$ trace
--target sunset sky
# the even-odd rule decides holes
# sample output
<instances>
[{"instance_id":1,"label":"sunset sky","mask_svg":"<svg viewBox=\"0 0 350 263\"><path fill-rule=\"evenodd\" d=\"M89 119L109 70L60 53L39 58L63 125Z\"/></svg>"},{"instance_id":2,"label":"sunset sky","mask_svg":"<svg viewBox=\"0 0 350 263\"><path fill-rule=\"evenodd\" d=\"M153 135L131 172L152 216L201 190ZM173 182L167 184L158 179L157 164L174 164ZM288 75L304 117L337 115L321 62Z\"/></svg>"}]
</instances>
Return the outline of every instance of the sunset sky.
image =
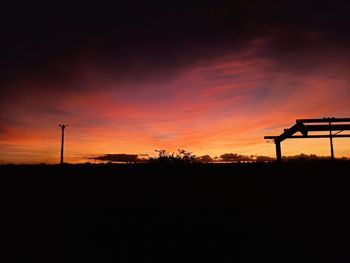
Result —
<instances>
[{"instance_id":1,"label":"sunset sky","mask_svg":"<svg viewBox=\"0 0 350 263\"><path fill-rule=\"evenodd\" d=\"M278 135L300 118L350 117L350 51L349 18L350 4L322 3L307 4L299 1L205 1L197 3L189 1L130 1L109 3L86 1L28 1L24 3L12 1L1 9L0 89L1 103L0 120L0 161L15 163L59 162L60 140L59 122L67 124L65 158L66 162L86 162L86 157L114 153L146 154L155 155L154 149L176 150L182 148L200 155L218 156L224 153L253 154L275 156L274 144L265 142L263 135ZM329 155L329 139L324 139L285 140L282 144L282 155L308 154ZM350 156L350 138L339 138L334 141L335 157Z\"/></svg>"}]
</instances>

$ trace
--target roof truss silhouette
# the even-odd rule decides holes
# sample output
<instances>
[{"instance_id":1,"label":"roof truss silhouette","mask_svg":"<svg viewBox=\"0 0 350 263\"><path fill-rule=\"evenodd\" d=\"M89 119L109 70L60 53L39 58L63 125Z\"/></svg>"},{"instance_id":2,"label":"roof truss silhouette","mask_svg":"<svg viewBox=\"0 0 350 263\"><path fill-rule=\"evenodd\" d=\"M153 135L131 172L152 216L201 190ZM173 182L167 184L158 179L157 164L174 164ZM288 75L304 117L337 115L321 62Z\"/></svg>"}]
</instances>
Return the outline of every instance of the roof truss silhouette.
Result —
<instances>
[{"instance_id":1,"label":"roof truss silhouette","mask_svg":"<svg viewBox=\"0 0 350 263\"><path fill-rule=\"evenodd\" d=\"M337 118L331 117L333 118L311 119L297 119L295 124L291 127L287 129L284 129L284 132L278 136L264 136L264 139L273 139L276 146L276 155L277 161L282 161L281 146L281 142L286 139L295 138L330 138L331 155L331 159L334 159L333 142L333 138L339 138L350 137L350 134L340 134L341 132L350 130L350 118ZM329 134L310 134L310 132L329 132ZM300 131L301 135L295 135Z\"/></svg>"}]
</instances>

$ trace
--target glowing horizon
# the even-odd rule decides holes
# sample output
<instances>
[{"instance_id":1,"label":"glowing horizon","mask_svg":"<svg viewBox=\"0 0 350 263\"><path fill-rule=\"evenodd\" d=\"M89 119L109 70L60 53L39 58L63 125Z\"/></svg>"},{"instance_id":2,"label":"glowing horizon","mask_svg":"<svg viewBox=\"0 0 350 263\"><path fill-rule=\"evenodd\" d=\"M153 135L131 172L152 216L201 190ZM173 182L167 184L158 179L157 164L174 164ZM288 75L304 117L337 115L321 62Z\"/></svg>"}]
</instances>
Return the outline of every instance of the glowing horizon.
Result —
<instances>
[{"instance_id":1,"label":"glowing horizon","mask_svg":"<svg viewBox=\"0 0 350 263\"><path fill-rule=\"evenodd\" d=\"M74 163L86 161L86 156L116 153L155 155L154 149L165 149L171 152L181 148L199 155L217 156L226 153L275 156L275 147L262 139L266 135L278 135L300 118L350 117L350 59L348 29L341 18L348 15L343 9L332 13L326 5L304 5L302 10L295 4L276 6L274 10L264 3L247 4L226 2L215 6L208 3L172 7L145 4L141 10L128 3L117 8L120 13L101 5L86 6L89 15L82 14L80 5L69 4L71 9L50 9L37 15L36 19L29 13L13 12L4 39L8 41L2 53L3 72L0 76L2 102L0 112L0 161L12 163L58 163L60 150L60 130L57 124L64 123L71 125L66 129L65 161ZM329 156L329 141L325 139L302 139L282 142L282 155L311 154ZM346 138L334 140L335 157L350 156L350 140ZM43 19L38 19L44 14L49 14Z\"/></svg>"},{"instance_id":2,"label":"glowing horizon","mask_svg":"<svg viewBox=\"0 0 350 263\"><path fill-rule=\"evenodd\" d=\"M332 59L314 68L312 73L296 71L289 69L276 71L280 66L280 62L255 56L266 44L258 44L252 40L250 47L235 54L208 61L204 61L191 67L179 70L175 76L170 76L167 81L126 79L122 81L111 78L107 79L90 65L80 66L76 79L71 83L67 82L63 91L69 96L60 93L62 89L58 86L43 92L37 83L23 81L15 85L25 86L26 94L17 94L9 99L6 105L13 118L6 118L7 124L3 129L1 140L2 151L0 158L3 162L39 162L56 163L59 157L60 141L60 131L56 124L62 122L70 125L66 131L66 140L65 161L70 162L82 162L86 156L114 153L153 154L155 149L165 149L172 151L182 148L193 152L198 155L208 154L214 156L226 153L253 154L275 156L274 145L266 144L263 135L278 135L298 118L348 117L350 96L348 84L347 63L339 66L339 61ZM329 155L329 141L324 139L284 141L282 145L284 155L293 155L301 153L324 155ZM346 139L335 139L335 157L350 156L350 141ZM82 85L84 89L70 90L67 85Z\"/></svg>"}]
</instances>

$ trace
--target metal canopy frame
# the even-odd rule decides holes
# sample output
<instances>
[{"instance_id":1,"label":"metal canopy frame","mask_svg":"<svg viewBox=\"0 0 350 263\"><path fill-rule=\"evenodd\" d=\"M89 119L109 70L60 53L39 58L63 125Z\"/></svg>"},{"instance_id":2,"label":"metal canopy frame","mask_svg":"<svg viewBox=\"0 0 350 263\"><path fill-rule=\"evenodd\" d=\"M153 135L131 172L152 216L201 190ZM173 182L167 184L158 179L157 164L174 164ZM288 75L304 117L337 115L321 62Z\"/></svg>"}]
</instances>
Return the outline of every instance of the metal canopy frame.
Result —
<instances>
[{"instance_id":1,"label":"metal canopy frame","mask_svg":"<svg viewBox=\"0 0 350 263\"><path fill-rule=\"evenodd\" d=\"M281 142L286 139L295 138L330 138L331 157L332 161L334 159L333 138L341 138L350 137L350 134L338 134L344 131L350 131L350 118L338 118L330 117L332 118L312 119L297 119L295 124L291 127L287 129L284 129L284 131L281 135L277 136L264 136L264 139L273 139L276 147L276 155L277 161L282 161L281 146ZM309 132L319 132L322 131L328 131L330 134L322 134L310 135ZM294 135L299 132L303 135Z\"/></svg>"}]
</instances>

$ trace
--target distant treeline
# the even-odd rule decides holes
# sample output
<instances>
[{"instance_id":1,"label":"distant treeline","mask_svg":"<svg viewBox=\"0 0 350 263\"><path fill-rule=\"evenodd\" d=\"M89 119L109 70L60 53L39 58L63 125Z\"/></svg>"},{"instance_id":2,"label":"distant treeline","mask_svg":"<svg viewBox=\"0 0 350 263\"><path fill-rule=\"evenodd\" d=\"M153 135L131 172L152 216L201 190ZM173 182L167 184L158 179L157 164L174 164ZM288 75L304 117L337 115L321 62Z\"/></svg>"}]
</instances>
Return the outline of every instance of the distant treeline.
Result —
<instances>
[{"instance_id":1,"label":"distant treeline","mask_svg":"<svg viewBox=\"0 0 350 263\"><path fill-rule=\"evenodd\" d=\"M180 163L202 163L239 162L271 162L277 160L273 157L266 156L260 155L245 155L234 153L226 153L219 156L211 157L210 155L196 156L191 152L181 149L180 149L175 153L170 153L165 150L156 150L158 157L149 157L148 155L128 154L107 154L93 157L89 157L89 159L101 162L137 163L146 162ZM311 160L315 161L320 160L328 160L331 158L327 156L319 156L315 154L302 154L291 156L283 156L283 161L296 161ZM350 160L349 158L345 157L341 157L340 160Z\"/></svg>"}]
</instances>

